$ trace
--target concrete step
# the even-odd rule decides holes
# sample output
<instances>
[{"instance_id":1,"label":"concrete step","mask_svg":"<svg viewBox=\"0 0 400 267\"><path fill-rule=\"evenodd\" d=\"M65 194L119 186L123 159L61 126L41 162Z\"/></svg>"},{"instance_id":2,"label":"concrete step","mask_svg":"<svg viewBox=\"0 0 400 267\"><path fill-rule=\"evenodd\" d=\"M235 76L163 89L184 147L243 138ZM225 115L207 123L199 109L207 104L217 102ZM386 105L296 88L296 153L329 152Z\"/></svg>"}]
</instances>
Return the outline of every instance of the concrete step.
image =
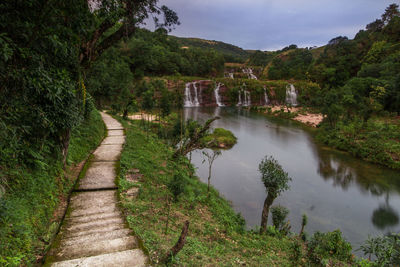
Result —
<instances>
[{"instance_id":1,"label":"concrete step","mask_svg":"<svg viewBox=\"0 0 400 267\"><path fill-rule=\"evenodd\" d=\"M124 131L122 130L117 130L109 129L108 132L108 136L124 136Z\"/></svg>"},{"instance_id":2,"label":"concrete step","mask_svg":"<svg viewBox=\"0 0 400 267\"><path fill-rule=\"evenodd\" d=\"M126 236L130 236L131 230L127 228L123 228L125 229L121 229L107 232L99 232L81 236L69 238L62 239L61 242L62 246L69 246L86 243L89 242L96 242L102 240L107 240L125 237Z\"/></svg>"},{"instance_id":3,"label":"concrete step","mask_svg":"<svg viewBox=\"0 0 400 267\"><path fill-rule=\"evenodd\" d=\"M91 210L95 212L99 209L103 208L107 206L115 206L117 202L116 191L114 190L108 190L106 191L100 191L84 192L76 193L71 197L70 206L72 210L87 209Z\"/></svg>"},{"instance_id":4,"label":"concrete step","mask_svg":"<svg viewBox=\"0 0 400 267\"><path fill-rule=\"evenodd\" d=\"M105 233L112 231L116 231L127 228L125 224L114 224L112 225L106 225L106 226L93 229L91 229L79 232L67 233L63 233L63 235L62 239L65 239L78 237L90 235L100 233L98 234Z\"/></svg>"},{"instance_id":5,"label":"concrete step","mask_svg":"<svg viewBox=\"0 0 400 267\"><path fill-rule=\"evenodd\" d=\"M66 218L66 224L70 225L80 223L85 223L89 222L103 219L107 219L121 216L121 213L117 211L113 211L111 212L106 212L96 213L88 215L78 216L70 217Z\"/></svg>"},{"instance_id":6,"label":"concrete step","mask_svg":"<svg viewBox=\"0 0 400 267\"><path fill-rule=\"evenodd\" d=\"M71 209L74 210L84 210L99 211L109 207L109 208L116 207L116 201L114 200L103 200L100 202L96 202L92 203L88 202L90 201L89 199L87 203L71 203Z\"/></svg>"},{"instance_id":7,"label":"concrete step","mask_svg":"<svg viewBox=\"0 0 400 267\"><path fill-rule=\"evenodd\" d=\"M124 144L125 142L125 136L109 136L105 138L101 144L102 145L119 144Z\"/></svg>"},{"instance_id":8,"label":"concrete step","mask_svg":"<svg viewBox=\"0 0 400 267\"><path fill-rule=\"evenodd\" d=\"M92 160L93 162L100 161L117 161L119 158L122 151L123 147L120 143L116 145L101 145L97 148L93 154L93 156L94 156Z\"/></svg>"},{"instance_id":9,"label":"concrete step","mask_svg":"<svg viewBox=\"0 0 400 267\"><path fill-rule=\"evenodd\" d=\"M116 204L115 203L111 203L111 204L102 207L100 206L93 210L85 208L80 208L72 209L69 215L69 217L76 217L87 216L95 214L102 213L117 212L118 210L118 208Z\"/></svg>"},{"instance_id":10,"label":"concrete step","mask_svg":"<svg viewBox=\"0 0 400 267\"><path fill-rule=\"evenodd\" d=\"M116 175L115 170L115 162L93 162L90 166L86 173L84 178L79 181L78 190L87 190L100 189L116 187L115 180Z\"/></svg>"},{"instance_id":11,"label":"concrete step","mask_svg":"<svg viewBox=\"0 0 400 267\"><path fill-rule=\"evenodd\" d=\"M80 201L85 202L83 201L92 200L100 200L108 198L109 199L116 199L116 194L115 190L104 190L102 191L96 191L82 192L74 193L74 194L71 198L71 202Z\"/></svg>"},{"instance_id":12,"label":"concrete step","mask_svg":"<svg viewBox=\"0 0 400 267\"><path fill-rule=\"evenodd\" d=\"M125 237L108 240L100 240L95 242L91 242L79 244L68 246L63 246L58 250L54 256L56 261L65 260L70 260L83 257L96 256L98 255L133 249L137 247L137 239L133 236L125 236Z\"/></svg>"},{"instance_id":13,"label":"concrete step","mask_svg":"<svg viewBox=\"0 0 400 267\"><path fill-rule=\"evenodd\" d=\"M101 228L112 225L117 225L124 224L124 220L120 217L113 217L115 218L104 219L85 223L81 223L69 225L67 224L64 228L63 226L63 231L64 231L69 234L72 234L76 232L81 232L94 229Z\"/></svg>"},{"instance_id":14,"label":"concrete step","mask_svg":"<svg viewBox=\"0 0 400 267\"><path fill-rule=\"evenodd\" d=\"M87 267L91 266L102 267L142 267L147 266L146 261L146 257L142 251L138 249L129 250L117 252L90 257L86 257L67 261L57 262L51 266L58 267Z\"/></svg>"}]
</instances>

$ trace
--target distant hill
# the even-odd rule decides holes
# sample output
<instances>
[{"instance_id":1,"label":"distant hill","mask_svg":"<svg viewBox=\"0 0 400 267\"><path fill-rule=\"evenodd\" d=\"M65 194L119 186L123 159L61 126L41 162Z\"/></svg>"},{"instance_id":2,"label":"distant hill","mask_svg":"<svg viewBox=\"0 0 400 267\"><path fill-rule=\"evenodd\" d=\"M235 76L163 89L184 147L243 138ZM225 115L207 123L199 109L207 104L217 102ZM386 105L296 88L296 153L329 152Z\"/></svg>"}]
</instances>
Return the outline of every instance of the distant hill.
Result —
<instances>
[{"instance_id":1,"label":"distant hill","mask_svg":"<svg viewBox=\"0 0 400 267\"><path fill-rule=\"evenodd\" d=\"M213 49L221 53L225 56L225 60L228 62L240 62L242 63L246 61L251 53L237 46L219 41L212 40L208 40L197 38L187 38L172 36L169 37L176 40L181 46L181 47L194 48Z\"/></svg>"}]
</instances>

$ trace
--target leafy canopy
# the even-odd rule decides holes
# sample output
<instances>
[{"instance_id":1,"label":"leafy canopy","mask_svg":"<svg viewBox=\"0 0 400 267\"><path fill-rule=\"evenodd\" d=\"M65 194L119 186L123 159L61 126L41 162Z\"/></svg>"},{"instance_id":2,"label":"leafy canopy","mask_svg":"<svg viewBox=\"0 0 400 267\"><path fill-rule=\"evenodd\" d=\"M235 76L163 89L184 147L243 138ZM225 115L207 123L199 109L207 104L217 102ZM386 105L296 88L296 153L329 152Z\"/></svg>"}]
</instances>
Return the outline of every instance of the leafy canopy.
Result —
<instances>
[{"instance_id":1,"label":"leafy canopy","mask_svg":"<svg viewBox=\"0 0 400 267\"><path fill-rule=\"evenodd\" d=\"M281 165L271 156L266 156L259 165L259 170L261 174L261 178L268 193L278 196L284 191L288 190L290 188L289 183L292 179L288 174L288 173L284 171Z\"/></svg>"}]
</instances>

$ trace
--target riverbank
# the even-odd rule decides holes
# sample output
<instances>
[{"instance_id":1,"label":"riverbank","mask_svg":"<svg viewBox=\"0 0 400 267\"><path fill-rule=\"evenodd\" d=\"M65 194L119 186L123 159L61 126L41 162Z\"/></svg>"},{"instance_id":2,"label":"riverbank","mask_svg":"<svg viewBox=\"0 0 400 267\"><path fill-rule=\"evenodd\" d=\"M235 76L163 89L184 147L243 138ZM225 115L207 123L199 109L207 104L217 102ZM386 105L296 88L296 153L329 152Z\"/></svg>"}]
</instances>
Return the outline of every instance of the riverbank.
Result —
<instances>
[{"instance_id":1,"label":"riverbank","mask_svg":"<svg viewBox=\"0 0 400 267\"><path fill-rule=\"evenodd\" d=\"M283 118L291 119L312 127L317 128L322 122L324 118L321 113L317 113L309 109L300 107L289 107L281 105L277 105L269 107L257 107L256 109L270 115Z\"/></svg>"},{"instance_id":2,"label":"riverbank","mask_svg":"<svg viewBox=\"0 0 400 267\"><path fill-rule=\"evenodd\" d=\"M320 142L330 147L347 152L354 156L362 159L366 161L381 165L394 169L400 169L400 117L379 117L377 116L370 118L365 124L360 121L340 122L333 128L323 124L324 115L314 112L308 108L279 106L272 107L256 107L256 111L272 116L297 121L313 128L318 128L316 138Z\"/></svg>"},{"instance_id":3,"label":"riverbank","mask_svg":"<svg viewBox=\"0 0 400 267\"><path fill-rule=\"evenodd\" d=\"M87 119L72 131L68 157L67 161L68 165L64 172L60 155L47 156L42 158L41 166L32 168L16 166L12 169L2 171L11 177L17 178L20 184L10 185L5 194L0 200L0 266L31 266L41 261L45 251L49 246L52 239L58 229L63 216L69 193L74 185L83 166L83 163L89 154L101 141L105 134L105 128L98 111L94 110Z\"/></svg>"},{"instance_id":4,"label":"riverbank","mask_svg":"<svg viewBox=\"0 0 400 267\"><path fill-rule=\"evenodd\" d=\"M295 235L291 237L281 236L271 228L268 235L259 235L257 231L245 231L245 223L242 217L234 212L229 202L222 197L213 187L207 197L207 185L201 182L197 177L193 176L194 171L193 167L186 158L172 160L173 149L152 133L147 133L140 128L140 122L131 122L120 120L126 129L126 144L122 153L118 185L123 207L130 227L143 242L144 248L148 250L150 258L154 266L163 266L162 260L176 243L181 232L182 227L186 220L190 222L189 233L186 239L186 243L182 250L172 261L173 266L236 266L240 265L253 266L288 266L314 264L307 256L307 250L304 244ZM174 202L171 191L176 192L181 192ZM337 262L333 256L329 256L328 262ZM343 266L349 265L342 262Z\"/></svg>"}]
</instances>

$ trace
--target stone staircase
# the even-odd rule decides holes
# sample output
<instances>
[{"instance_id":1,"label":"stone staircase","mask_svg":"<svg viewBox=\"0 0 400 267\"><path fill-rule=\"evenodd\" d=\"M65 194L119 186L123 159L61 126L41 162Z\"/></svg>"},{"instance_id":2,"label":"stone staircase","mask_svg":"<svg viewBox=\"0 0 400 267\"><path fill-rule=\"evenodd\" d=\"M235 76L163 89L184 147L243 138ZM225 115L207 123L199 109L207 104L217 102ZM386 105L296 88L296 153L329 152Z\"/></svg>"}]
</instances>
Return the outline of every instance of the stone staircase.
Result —
<instances>
[{"instance_id":1,"label":"stone staircase","mask_svg":"<svg viewBox=\"0 0 400 267\"><path fill-rule=\"evenodd\" d=\"M130 266L134 267L147 266L148 258L138 246L137 240L127 227L117 204L117 192L115 166L119 159L125 140L123 128L120 123L107 114L101 113L108 131L108 135L94 153L84 178L80 180L76 190L71 197L66 217L52 248L47 255L45 266L54 266L58 267L71 266Z\"/></svg>"}]
</instances>

